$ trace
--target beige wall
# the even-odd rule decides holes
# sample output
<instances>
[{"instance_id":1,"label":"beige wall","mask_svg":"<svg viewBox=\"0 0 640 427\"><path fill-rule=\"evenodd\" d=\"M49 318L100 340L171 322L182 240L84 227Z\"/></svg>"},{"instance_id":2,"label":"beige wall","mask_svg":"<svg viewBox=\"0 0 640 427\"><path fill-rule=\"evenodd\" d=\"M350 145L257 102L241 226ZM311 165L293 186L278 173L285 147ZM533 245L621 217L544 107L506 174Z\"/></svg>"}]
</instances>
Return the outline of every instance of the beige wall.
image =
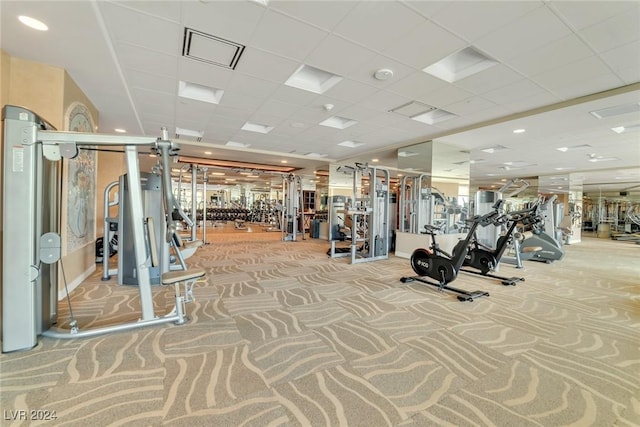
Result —
<instances>
[{"instance_id":1,"label":"beige wall","mask_svg":"<svg viewBox=\"0 0 640 427\"><path fill-rule=\"evenodd\" d=\"M8 104L20 106L29 109L50 123L58 130L66 130L67 111L74 102L81 102L88 108L95 124L99 123L97 110L65 70L11 56L2 51L2 71L1 75L2 89L0 93L2 105ZM69 284L79 281L95 268L95 261L94 244L91 242L78 250L63 257L66 278ZM59 283L59 296L64 288L64 284L61 277ZM63 241L65 241L66 227L62 227L61 232ZM96 187L96 194L102 190ZM64 208L62 218L64 222Z\"/></svg>"},{"instance_id":2,"label":"beige wall","mask_svg":"<svg viewBox=\"0 0 640 427\"><path fill-rule=\"evenodd\" d=\"M9 83L10 57L4 51L0 49L0 108L7 104L9 99ZM0 131L0 200L3 200L3 174L4 162L3 158L4 152L4 133ZM0 203L0 297L2 294L2 262L1 262L3 255L3 210L2 203ZM2 304L0 304L0 330L2 330Z\"/></svg>"}]
</instances>

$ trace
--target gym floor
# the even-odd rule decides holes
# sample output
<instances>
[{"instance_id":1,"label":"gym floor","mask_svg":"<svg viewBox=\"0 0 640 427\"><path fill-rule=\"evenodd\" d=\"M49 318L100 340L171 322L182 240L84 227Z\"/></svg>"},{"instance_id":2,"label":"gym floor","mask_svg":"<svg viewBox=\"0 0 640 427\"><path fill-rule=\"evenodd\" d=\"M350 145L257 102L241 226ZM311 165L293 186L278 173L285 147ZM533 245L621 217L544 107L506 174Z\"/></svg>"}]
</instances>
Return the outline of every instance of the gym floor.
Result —
<instances>
[{"instance_id":1,"label":"gym floor","mask_svg":"<svg viewBox=\"0 0 640 427\"><path fill-rule=\"evenodd\" d=\"M585 236L582 243L566 246L566 258L551 265L527 261L523 271L504 264L499 273L508 276L524 276L526 281L511 287L474 275L461 274L453 286L489 291L491 297L460 303L455 296L418 283L402 284L399 277L413 275L408 260L392 256L387 260L350 265L347 259L327 258L328 241L313 239L282 243L280 234L247 224L253 231L235 230L232 224L208 228L207 244L186 262L207 271L206 280L195 286L196 301L186 308L192 320L184 326L166 325L84 339L61 340L42 338L34 350L1 356L0 386L6 425L25 425L5 418L9 411L36 410L55 412L57 425L317 426L321 425L412 426L451 425L548 426L552 425L607 426L640 425L640 353L638 345L640 318L640 245ZM72 293L73 312L81 329L139 318L137 288L100 281L100 269ZM173 288L154 287L154 302L160 315L172 307ZM59 305L60 326L64 328L69 312L64 299Z\"/></svg>"}]
</instances>

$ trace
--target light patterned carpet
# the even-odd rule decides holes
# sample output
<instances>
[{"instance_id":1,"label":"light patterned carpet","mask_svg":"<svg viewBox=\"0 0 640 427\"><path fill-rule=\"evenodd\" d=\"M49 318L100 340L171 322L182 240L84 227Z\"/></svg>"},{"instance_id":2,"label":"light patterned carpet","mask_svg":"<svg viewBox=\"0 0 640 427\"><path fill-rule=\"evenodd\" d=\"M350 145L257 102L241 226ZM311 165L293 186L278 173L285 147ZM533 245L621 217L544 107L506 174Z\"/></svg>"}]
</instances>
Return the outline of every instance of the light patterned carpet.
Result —
<instances>
[{"instance_id":1,"label":"light patterned carpet","mask_svg":"<svg viewBox=\"0 0 640 427\"><path fill-rule=\"evenodd\" d=\"M279 233L225 232L212 228L207 245L187 262L207 270L207 282L194 290L197 300L187 308L192 321L184 326L167 325L76 340L43 339L32 351L1 355L0 384L3 425L142 426L568 426L640 426L640 245L585 237L583 243L566 247L566 258L552 265L528 262L524 271L502 265L501 274L524 276L527 280L513 287L463 273L454 284L460 288L488 290L491 297L460 303L455 296L418 283L401 284L399 278L413 274L407 259L396 258L351 266L346 259L328 259L326 241L281 242ZM137 289L102 282L98 272L72 294L74 313L81 329L138 318ZM172 305L172 289L154 288L154 300L160 315ZM31 410L55 411L56 421L11 420L24 411L30 420ZM69 310L60 302L61 327Z\"/></svg>"}]
</instances>

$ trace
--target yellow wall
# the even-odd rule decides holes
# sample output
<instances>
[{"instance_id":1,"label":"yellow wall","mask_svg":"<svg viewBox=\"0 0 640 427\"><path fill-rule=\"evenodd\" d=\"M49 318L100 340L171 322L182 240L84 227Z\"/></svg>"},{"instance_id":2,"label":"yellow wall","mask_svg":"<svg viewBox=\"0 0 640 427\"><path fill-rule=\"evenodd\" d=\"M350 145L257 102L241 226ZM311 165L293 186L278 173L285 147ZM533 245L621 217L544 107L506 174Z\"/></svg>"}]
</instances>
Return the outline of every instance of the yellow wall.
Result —
<instances>
[{"instance_id":1,"label":"yellow wall","mask_svg":"<svg viewBox=\"0 0 640 427\"><path fill-rule=\"evenodd\" d=\"M65 70L11 56L2 51L2 71L1 75L2 89L0 93L2 105L8 104L20 106L29 109L50 123L58 130L66 130L67 111L74 102L82 102L89 110L96 125L98 121L98 112L90 101L68 74ZM95 269L95 261L94 244L91 242L76 251L63 257L66 278L69 284L77 282ZM59 283L59 296L64 288L64 284L61 277ZM63 241L65 240L66 227L62 226L61 231ZM96 187L96 194L101 191ZM64 222L64 208L62 218Z\"/></svg>"}]
</instances>

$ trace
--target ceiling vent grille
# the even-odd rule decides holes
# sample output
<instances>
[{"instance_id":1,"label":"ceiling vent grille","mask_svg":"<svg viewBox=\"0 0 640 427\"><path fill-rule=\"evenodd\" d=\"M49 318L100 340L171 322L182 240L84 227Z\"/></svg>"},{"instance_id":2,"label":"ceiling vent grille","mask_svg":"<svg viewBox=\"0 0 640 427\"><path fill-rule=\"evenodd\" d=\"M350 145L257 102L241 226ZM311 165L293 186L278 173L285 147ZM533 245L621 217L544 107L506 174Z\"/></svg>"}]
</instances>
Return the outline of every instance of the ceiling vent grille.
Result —
<instances>
[{"instance_id":1,"label":"ceiling vent grille","mask_svg":"<svg viewBox=\"0 0 640 427\"><path fill-rule=\"evenodd\" d=\"M244 45L237 43L189 28L185 28L182 55L185 57L222 67L231 69L235 68L245 48Z\"/></svg>"}]
</instances>

